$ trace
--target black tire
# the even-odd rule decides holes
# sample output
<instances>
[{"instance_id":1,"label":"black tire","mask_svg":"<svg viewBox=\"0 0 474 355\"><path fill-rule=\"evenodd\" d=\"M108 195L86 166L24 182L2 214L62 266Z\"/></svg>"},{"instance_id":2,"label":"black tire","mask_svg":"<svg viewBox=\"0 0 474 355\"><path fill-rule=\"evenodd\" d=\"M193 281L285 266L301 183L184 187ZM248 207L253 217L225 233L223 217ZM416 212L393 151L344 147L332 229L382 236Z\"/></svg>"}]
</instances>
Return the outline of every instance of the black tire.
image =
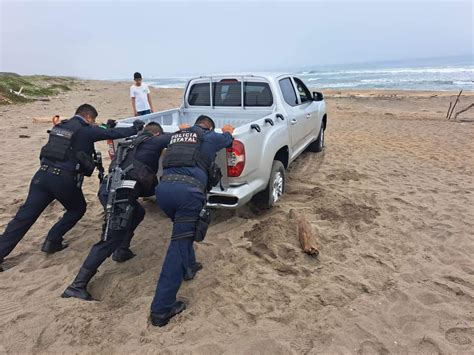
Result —
<instances>
[{"instance_id":1,"label":"black tire","mask_svg":"<svg viewBox=\"0 0 474 355\"><path fill-rule=\"evenodd\" d=\"M285 191L286 185L286 172L284 166L281 161L275 160L273 163L272 167L269 181L266 189L254 196L253 201L256 206L262 209L268 209L274 206L278 202Z\"/></svg>"},{"instance_id":2,"label":"black tire","mask_svg":"<svg viewBox=\"0 0 474 355\"><path fill-rule=\"evenodd\" d=\"M325 130L323 125L321 125L321 128L317 139L310 144L307 148L308 151L313 152L320 152L324 150L324 146Z\"/></svg>"}]
</instances>

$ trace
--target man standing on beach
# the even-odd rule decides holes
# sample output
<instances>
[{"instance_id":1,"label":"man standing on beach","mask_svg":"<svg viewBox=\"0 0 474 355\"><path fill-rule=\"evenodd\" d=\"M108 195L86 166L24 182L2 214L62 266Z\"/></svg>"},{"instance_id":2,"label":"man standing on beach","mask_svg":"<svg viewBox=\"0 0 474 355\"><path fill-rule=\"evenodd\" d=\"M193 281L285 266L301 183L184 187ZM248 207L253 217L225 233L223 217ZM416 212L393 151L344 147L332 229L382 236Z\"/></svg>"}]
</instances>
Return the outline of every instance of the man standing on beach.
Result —
<instances>
[{"instance_id":1,"label":"man standing on beach","mask_svg":"<svg viewBox=\"0 0 474 355\"><path fill-rule=\"evenodd\" d=\"M2 271L2 263L4 258L9 255L50 203L57 199L65 207L66 211L62 218L51 228L41 249L45 253L50 254L61 251L69 245L62 238L84 215L87 205L82 190L83 176L91 176L95 167L93 156L94 152L94 142L103 140L123 138L137 134L145 126L142 121L136 120L130 128L102 128L96 125L95 121L98 114L95 108L87 103L77 107L75 114L71 119L62 121L50 130L48 143L41 149L40 160L40 168L33 177L25 203L21 206L16 215L7 226L4 232L0 237L0 271Z\"/></svg>"},{"instance_id":2,"label":"man standing on beach","mask_svg":"<svg viewBox=\"0 0 474 355\"><path fill-rule=\"evenodd\" d=\"M154 112L153 107L150 95L150 91L148 85L142 82L142 75L138 72L134 72L134 84L130 88L130 94L134 116L139 116L148 114Z\"/></svg>"}]
</instances>

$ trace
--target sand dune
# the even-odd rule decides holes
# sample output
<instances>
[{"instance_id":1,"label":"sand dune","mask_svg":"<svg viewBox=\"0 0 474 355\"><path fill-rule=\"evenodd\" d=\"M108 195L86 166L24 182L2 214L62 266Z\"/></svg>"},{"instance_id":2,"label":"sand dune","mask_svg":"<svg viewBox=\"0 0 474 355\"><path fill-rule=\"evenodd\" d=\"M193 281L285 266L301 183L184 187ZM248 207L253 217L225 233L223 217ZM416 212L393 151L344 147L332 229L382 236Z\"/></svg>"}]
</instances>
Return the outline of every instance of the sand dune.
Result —
<instances>
[{"instance_id":1,"label":"sand dune","mask_svg":"<svg viewBox=\"0 0 474 355\"><path fill-rule=\"evenodd\" d=\"M194 281L182 285L180 297L188 302L188 309L163 328L152 327L148 319L149 307L169 240L171 224L151 201L144 202L148 216L139 228L132 247L138 256L124 265L108 260L90 284L91 293L101 301L89 303L58 297L74 276L91 246L99 238L101 209L95 196L98 182L91 178L84 184L89 209L82 220L66 237L71 247L56 255L46 256L39 250L47 229L64 213L59 203L52 203L5 263L6 272L0 274L0 353L98 353L254 353L277 354L282 353L437 354L445 353L468 354L474 352L474 155L474 125L469 122L449 122L444 119L447 108L456 93L424 93L369 91L327 91L329 119L326 150L323 154L305 153L289 168L287 192L280 204L270 211L260 211L250 205L236 211L218 211L206 241L197 246L197 256L206 265ZM48 124L32 123L32 118L57 114L68 116L80 103L87 102L96 105L103 120L128 116L131 112L126 83L84 82L74 91L49 101L0 108L0 185L3 203L0 207L0 227L4 227L25 199L30 178L38 167L38 151L47 139ZM302 253L294 226L287 220L290 208L304 213L319 237L321 253L318 261ZM181 90L168 89L153 91L159 110L176 106L180 100ZM472 101L474 94L466 94L464 102ZM98 144L105 156L105 144ZM32 138L18 138L21 133Z\"/></svg>"}]
</instances>

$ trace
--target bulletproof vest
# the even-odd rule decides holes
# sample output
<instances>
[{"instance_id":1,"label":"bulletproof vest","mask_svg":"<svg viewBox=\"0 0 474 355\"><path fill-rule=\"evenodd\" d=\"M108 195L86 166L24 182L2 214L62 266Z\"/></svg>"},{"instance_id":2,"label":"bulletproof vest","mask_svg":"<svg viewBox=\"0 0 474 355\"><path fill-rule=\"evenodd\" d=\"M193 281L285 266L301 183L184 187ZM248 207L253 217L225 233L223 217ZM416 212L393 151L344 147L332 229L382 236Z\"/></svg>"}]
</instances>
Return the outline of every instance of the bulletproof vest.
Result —
<instances>
[{"instance_id":1,"label":"bulletproof vest","mask_svg":"<svg viewBox=\"0 0 474 355\"><path fill-rule=\"evenodd\" d=\"M192 127L181 130L173 134L170 140L163 162L163 168L184 167L200 167L208 174L211 162L206 159L201 152L202 139L205 133L201 129Z\"/></svg>"},{"instance_id":2,"label":"bulletproof vest","mask_svg":"<svg viewBox=\"0 0 474 355\"><path fill-rule=\"evenodd\" d=\"M64 120L49 131L49 139L46 145L41 148L40 158L44 158L55 161L64 161L74 159L77 157L73 148L74 138L75 134L84 126L77 120L71 119L69 120Z\"/></svg>"},{"instance_id":3,"label":"bulletproof vest","mask_svg":"<svg viewBox=\"0 0 474 355\"><path fill-rule=\"evenodd\" d=\"M145 190L152 189L157 182L156 173L152 171L152 169L140 161L135 158L136 153L140 145L147 140L153 137L153 134L145 131L132 140L122 142L117 145L116 157L112 162L108 171L113 172L115 167L119 166L123 174L140 183Z\"/></svg>"}]
</instances>

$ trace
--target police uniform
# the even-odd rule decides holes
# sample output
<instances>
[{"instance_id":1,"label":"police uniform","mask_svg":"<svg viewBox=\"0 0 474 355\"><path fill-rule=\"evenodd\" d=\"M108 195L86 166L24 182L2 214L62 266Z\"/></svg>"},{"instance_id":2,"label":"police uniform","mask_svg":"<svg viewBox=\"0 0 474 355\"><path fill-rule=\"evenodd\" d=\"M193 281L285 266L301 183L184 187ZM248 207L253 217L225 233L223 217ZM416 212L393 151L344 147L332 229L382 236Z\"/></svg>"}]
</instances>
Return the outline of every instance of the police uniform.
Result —
<instances>
[{"instance_id":1,"label":"police uniform","mask_svg":"<svg viewBox=\"0 0 474 355\"><path fill-rule=\"evenodd\" d=\"M146 187L138 182L133 188L117 193L116 200L124 201L117 204L111 215L106 218L121 222L121 214L128 209L133 210L122 227L105 227L111 223L104 222L103 233L106 233L106 239L102 236L101 240L92 247L73 283L63 292L63 297L74 297L92 301L92 297L87 290L87 284L94 275L101 264L112 254L115 261L126 261L135 255L129 249L134 232L145 216L145 210L136 199L141 196L150 196L150 190L154 190L155 185ZM163 134L155 136L147 132L143 132L130 144L137 144L132 158L130 153L123 163L113 161L109 173L109 180L113 173L113 166L117 164L124 168L130 164L137 165L137 161L145 165L156 180L160 156L163 150L169 144L171 134ZM108 202L109 192L105 181L100 187L98 197L105 209ZM126 174L125 179L134 180L133 176Z\"/></svg>"},{"instance_id":2,"label":"police uniform","mask_svg":"<svg viewBox=\"0 0 474 355\"><path fill-rule=\"evenodd\" d=\"M137 133L137 127L105 129L98 126L88 124L81 116L77 115L70 119L63 121L51 130L49 141L42 149L40 157L41 167L32 178L27 199L18 211L16 215L7 226L3 234L0 238L0 269L3 259L11 252L32 226L43 211L52 201L57 200L65 207L66 211L62 218L50 229L42 248L42 252L53 253L64 249L67 245L63 243L63 237L84 215L87 205L82 192L81 181L86 168L79 161L89 160L93 167L94 142L104 140L128 137Z\"/></svg>"},{"instance_id":3,"label":"police uniform","mask_svg":"<svg viewBox=\"0 0 474 355\"><path fill-rule=\"evenodd\" d=\"M162 179L156 190L157 205L174 221L170 244L163 265L157 286L155 296L151 305L152 323L161 326L166 324L170 314L177 307L185 308L185 304L175 299L183 279L191 279L198 269L193 246L194 235L199 214L206 202L206 189L209 177L207 169L215 160L217 152L226 147L231 146L233 139L231 134L226 132L222 134L207 130L198 125L196 125L188 129L175 133L172 138L163 162L163 174ZM197 154L187 148L186 144L193 145L193 138L197 134L200 141ZM194 162L189 163L192 157L194 153ZM180 148L173 150L173 145Z\"/></svg>"}]
</instances>

